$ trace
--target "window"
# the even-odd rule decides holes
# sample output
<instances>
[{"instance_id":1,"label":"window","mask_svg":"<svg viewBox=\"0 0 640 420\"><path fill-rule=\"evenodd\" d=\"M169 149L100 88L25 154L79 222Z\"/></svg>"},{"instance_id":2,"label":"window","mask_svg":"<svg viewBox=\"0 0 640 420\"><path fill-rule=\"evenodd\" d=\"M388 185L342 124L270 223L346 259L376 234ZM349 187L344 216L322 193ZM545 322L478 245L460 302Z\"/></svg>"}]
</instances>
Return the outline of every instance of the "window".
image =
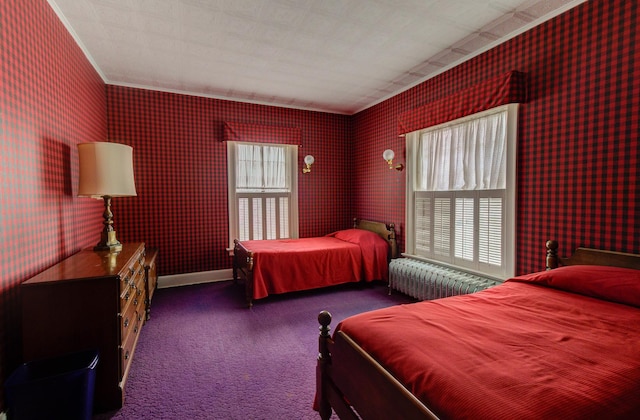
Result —
<instances>
[{"instance_id":1,"label":"window","mask_svg":"<svg viewBox=\"0 0 640 420\"><path fill-rule=\"evenodd\" d=\"M227 148L229 191L229 225L230 247L233 247L233 239L250 240L296 238L298 234L297 195L297 174L296 170L297 154L297 147L290 145L251 143L228 141Z\"/></svg>"},{"instance_id":2,"label":"window","mask_svg":"<svg viewBox=\"0 0 640 420\"><path fill-rule=\"evenodd\" d=\"M407 134L408 169L407 196L407 254L441 262L479 273L504 278L514 275L515 245L515 171L517 123L517 104L503 106L444 124Z\"/></svg>"}]
</instances>

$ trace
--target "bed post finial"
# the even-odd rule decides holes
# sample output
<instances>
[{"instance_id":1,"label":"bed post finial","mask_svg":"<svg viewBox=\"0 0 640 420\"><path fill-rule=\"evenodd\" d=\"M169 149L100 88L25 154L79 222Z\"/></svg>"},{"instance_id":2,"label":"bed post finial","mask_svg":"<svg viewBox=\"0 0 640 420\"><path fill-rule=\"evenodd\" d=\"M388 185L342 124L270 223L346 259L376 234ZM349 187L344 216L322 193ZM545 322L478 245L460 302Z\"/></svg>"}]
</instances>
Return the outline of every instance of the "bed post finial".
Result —
<instances>
[{"instance_id":1,"label":"bed post finial","mask_svg":"<svg viewBox=\"0 0 640 420\"><path fill-rule=\"evenodd\" d=\"M332 409L327 397L327 390L325 389L327 382L327 366L331 363L330 359L331 355L328 349L328 342L330 339L330 329L329 325L331 321L331 314L327 311L321 311L318 316L318 321L320 325L319 346L319 352L317 361L316 384L316 400L317 406L321 419L329 419L332 413Z\"/></svg>"},{"instance_id":2,"label":"bed post finial","mask_svg":"<svg viewBox=\"0 0 640 420\"><path fill-rule=\"evenodd\" d=\"M319 358L327 356L328 358L329 354L326 340L330 338L330 324L332 319L331 314L327 311L324 310L319 313L318 318L320 334L319 351L320 351Z\"/></svg>"},{"instance_id":3,"label":"bed post finial","mask_svg":"<svg viewBox=\"0 0 640 420\"><path fill-rule=\"evenodd\" d=\"M554 240L548 240L546 243L547 252L546 257L546 269L549 270L557 268L559 264L557 254L558 242Z\"/></svg>"}]
</instances>

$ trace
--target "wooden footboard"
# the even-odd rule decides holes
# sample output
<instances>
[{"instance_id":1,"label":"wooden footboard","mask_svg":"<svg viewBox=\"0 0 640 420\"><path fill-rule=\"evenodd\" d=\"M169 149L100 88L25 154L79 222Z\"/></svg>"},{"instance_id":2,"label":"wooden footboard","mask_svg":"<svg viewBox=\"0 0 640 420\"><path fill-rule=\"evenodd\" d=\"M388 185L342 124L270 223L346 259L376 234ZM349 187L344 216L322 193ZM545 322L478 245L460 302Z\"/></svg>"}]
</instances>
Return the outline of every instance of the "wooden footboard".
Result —
<instances>
[{"instance_id":1,"label":"wooden footboard","mask_svg":"<svg viewBox=\"0 0 640 420\"><path fill-rule=\"evenodd\" d=\"M330 332L331 315L326 311L322 311L317 318L320 324L319 351L317 369L316 400L321 419L330 419L333 408L341 419L401 418L406 419L437 419L436 415L432 412L346 334L339 331L332 340Z\"/></svg>"},{"instance_id":2,"label":"wooden footboard","mask_svg":"<svg viewBox=\"0 0 640 420\"><path fill-rule=\"evenodd\" d=\"M241 242L234 238L233 269L233 275L234 283L238 283L239 278L245 284L245 294L247 305L251 308L253 304L253 263L254 265L253 253L244 247Z\"/></svg>"}]
</instances>

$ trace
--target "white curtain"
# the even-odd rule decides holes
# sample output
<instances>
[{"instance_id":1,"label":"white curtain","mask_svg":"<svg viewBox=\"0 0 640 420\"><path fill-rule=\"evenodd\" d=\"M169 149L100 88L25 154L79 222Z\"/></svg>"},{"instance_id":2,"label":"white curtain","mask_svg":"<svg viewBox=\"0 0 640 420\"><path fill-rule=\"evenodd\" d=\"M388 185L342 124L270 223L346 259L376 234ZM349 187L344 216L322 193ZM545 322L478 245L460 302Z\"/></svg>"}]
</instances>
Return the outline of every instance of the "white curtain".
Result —
<instances>
[{"instance_id":1,"label":"white curtain","mask_svg":"<svg viewBox=\"0 0 640 420\"><path fill-rule=\"evenodd\" d=\"M506 145L507 113L504 111L425 131L420 135L417 160L417 190L428 191L448 191L471 190L502 189L506 188Z\"/></svg>"},{"instance_id":2,"label":"white curtain","mask_svg":"<svg viewBox=\"0 0 640 420\"><path fill-rule=\"evenodd\" d=\"M249 190L282 189L287 188L286 146L275 146L248 144L237 144L236 188L240 189Z\"/></svg>"}]
</instances>

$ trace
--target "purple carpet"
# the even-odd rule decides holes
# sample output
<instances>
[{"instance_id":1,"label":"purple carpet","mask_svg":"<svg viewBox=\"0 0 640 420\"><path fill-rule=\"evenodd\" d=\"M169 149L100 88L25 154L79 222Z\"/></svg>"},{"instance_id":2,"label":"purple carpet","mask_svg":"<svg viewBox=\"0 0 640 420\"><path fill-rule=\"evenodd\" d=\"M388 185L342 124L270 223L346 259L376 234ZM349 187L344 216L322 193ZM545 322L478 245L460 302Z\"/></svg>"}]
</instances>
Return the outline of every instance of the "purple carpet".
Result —
<instances>
[{"instance_id":1,"label":"purple carpet","mask_svg":"<svg viewBox=\"0 0 640 420\"><path fill-rule=\"evenodd\" d=\"M144 326L135 353L127 383L125 404L119 411L97 415L95 419L286 419L319 419L319 415L312 408L315 386L315 368L318 349L318 312L328 310L333 316L332 326L347 316L374 309L413 301L398 292L389 297L385 285L348 285L313 291L274 296L256 301L251 311L245 306L243 288L229 281L157 290L152 303L151 318Z\"/></svg>"}]
</instances>

